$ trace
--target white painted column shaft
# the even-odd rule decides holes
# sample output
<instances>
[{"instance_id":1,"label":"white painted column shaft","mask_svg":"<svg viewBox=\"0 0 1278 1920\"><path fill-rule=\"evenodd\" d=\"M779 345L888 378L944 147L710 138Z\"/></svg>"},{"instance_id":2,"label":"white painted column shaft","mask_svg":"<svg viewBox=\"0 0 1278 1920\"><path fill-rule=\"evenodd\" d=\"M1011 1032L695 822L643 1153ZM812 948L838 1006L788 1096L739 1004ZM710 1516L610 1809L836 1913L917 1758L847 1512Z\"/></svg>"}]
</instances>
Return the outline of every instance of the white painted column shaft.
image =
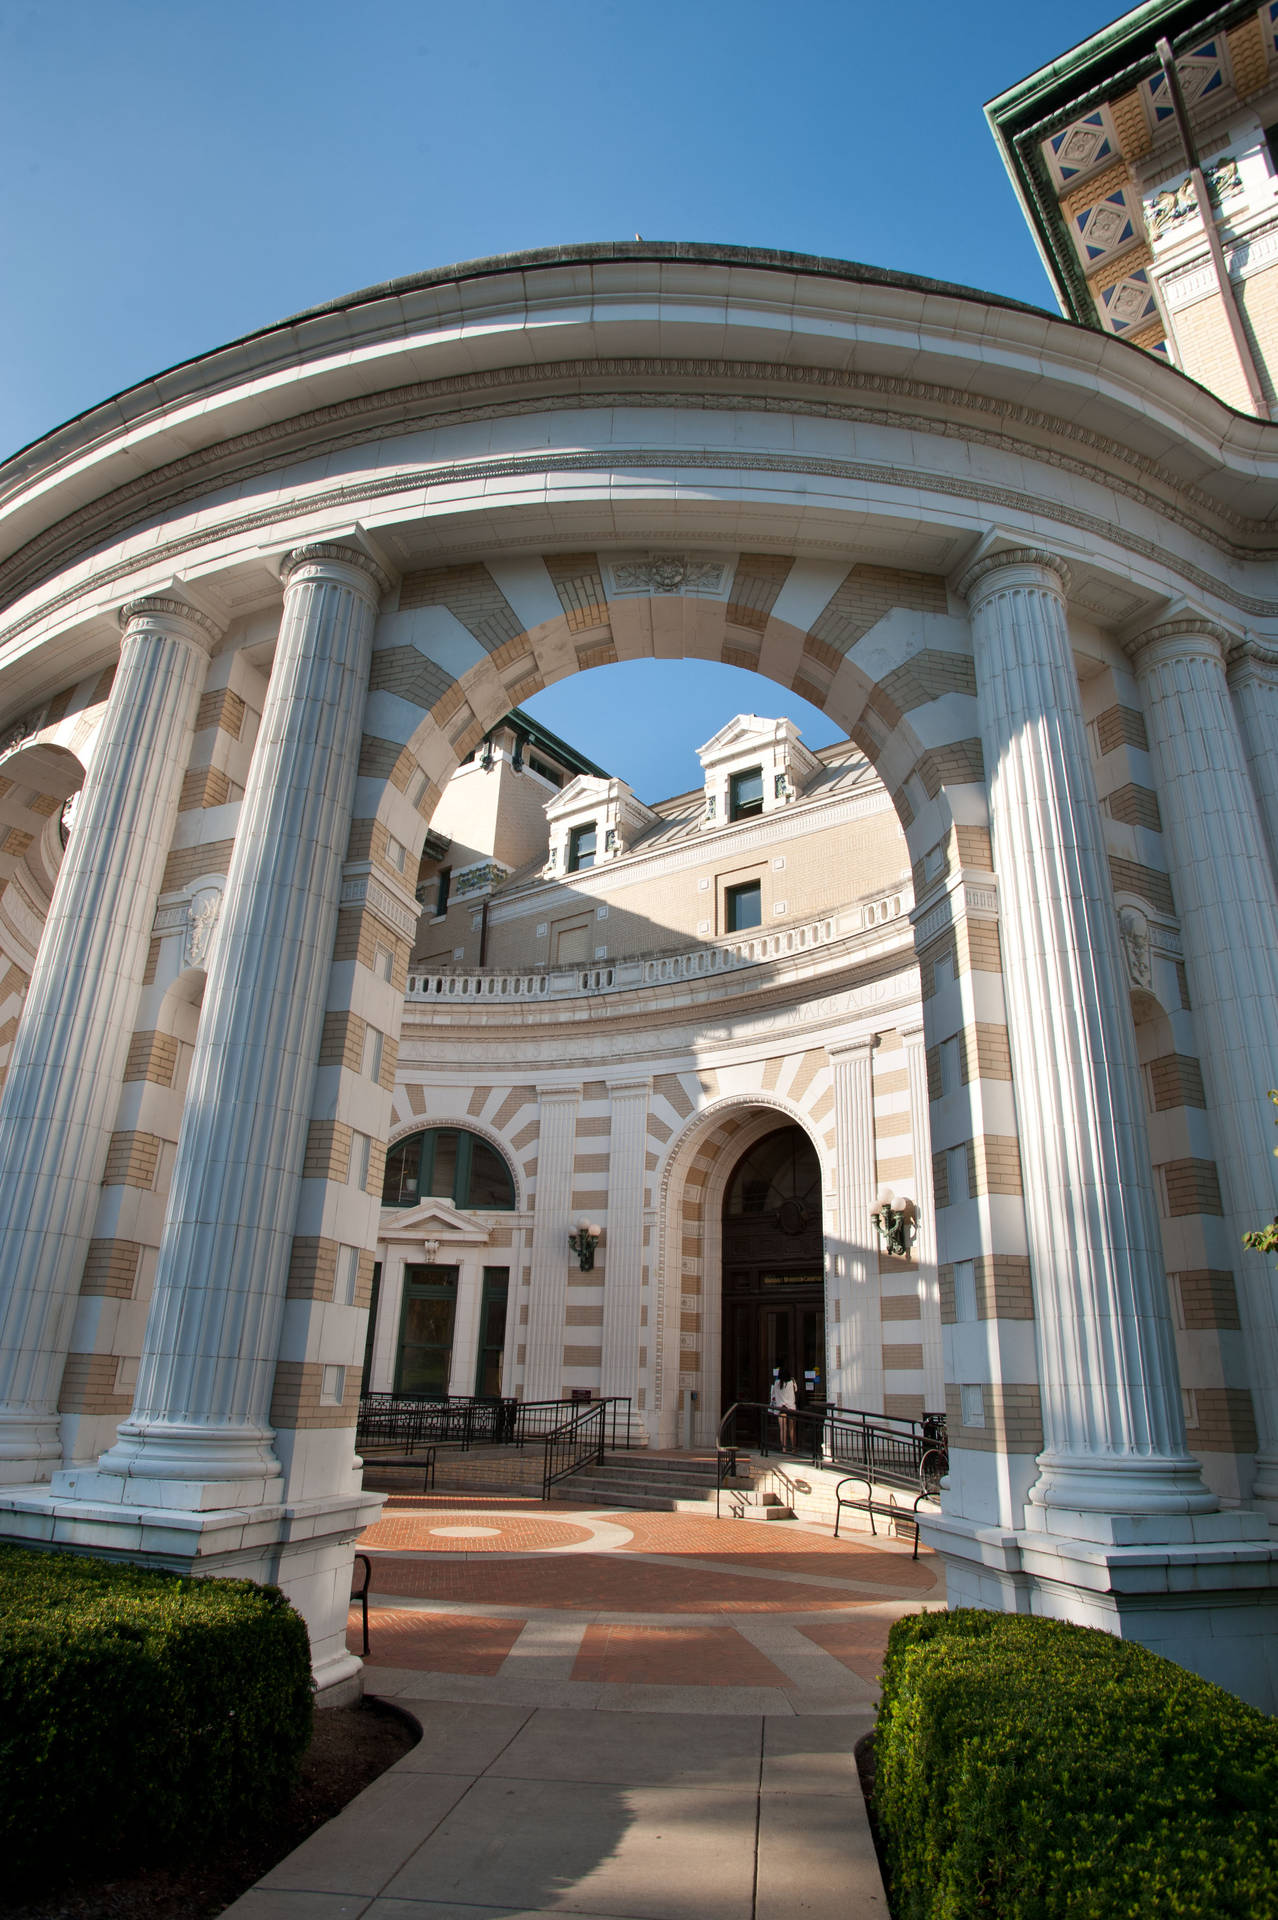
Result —
<instances>
[{"instance_id":1,"label":"white painted column shaft","mask_svg":"<svg viewBox=\"0 0 1278 1920\"><path fill-rule=\"evenodd\" d=\"M611 1112L609 1162L609 1189L600 1389L603 1394L636 1397L639 1377L640 1314L643 1261L643 1233L649 1080L609 1081Z\"/></svg>"},{"instance_id":2,"label":"white painted column shaft","mask_svg":"<svg viewBox=\"0 0 1278 1920\"><path fill-rule=\"evenodd\" d=\"M261 1498L278 1473L268 1418L357 764L381 572L362 553L342 545L298 549L287 564L283 615L262 723L246 787L197 1037L132 1414L100 1464L104 1473L190 1485L239 1481ZM230 1496L191 1494L198 1505Z\"/></svg>"},{"instance_id":3,"label":"white painted column shaft","mask_svg":"<svg viewBox=\"0 0 1278 1920\"><path fill-rule=\"evenodd\" d=\"M1080 1524L1068 1515L1207 1512L1216 1505L1187 1449L1134 1038L1103 835L1066 620L1064 566L1047 555L1015 549L980 561L967 577L1000 909L1004 977L1036 1320L1045 1445L1026 1523L1068 1533Z\"/></svg>"},{"instance_id":4,"label":"white painted column shaft","mask_svg":"<svg viewBox=\"0 0 1278 1920\"><path fill-rule=\"evenodd\" d=\"M1278 657L1262 655L1252 646L1229 669L1228 682L1273 873L1278 877Z\"/></svg>"},{"instance_id":5,"label":"white painted column shaft","mask_svg":"<svg viewBox=\"0 0 1278 1920\"><path fill-rule=\"evenodd\" d=\"M540 1088L537 1180L531 1255L529 1320L527 1328L524 1397L528 1402L560 1398L563 1382L563 1348L568 1262L575 1259L567 1243L572 1228L571 1205L577 1110L581 1092L580 1086Z\"/></svg>"},{"instance_id":6,"label":"white painted column shaft","mask_svg":"<svg viewBox=\"0 0 1278 1920\"><path fill-rule=\"evenodd\" d=\"M940 1310L935 1202L932 1188L930 1114L924 1029L920 1026L903 1031L910 1106L911 1150L915 1170L913 1196L920 1213L914 1249L920 1307L923 1360L925 1411L943 1411L945 1407L943 1344Z\"/></svg>"},{"instance_id":7,"label":"white painted column shaft","mask_svg":"<svg viewBox=\"0 0 1278 1920\"><path fill-rule=\"evenodd\" d=\"M1278 1209L1278 1161L1274 1160L1269 1089L1278 1086L1278 900L1255 797L1228 692L1221 640L1204 621L1171 621L1141 637L1136 657L1164 827L1172 856L1174 893L1182 928L1190 990L1234 1260L1260 1441L1255 1492L1278 1518L1278 1280L1271 1258L1242 1249L1241 1234L1268 1223Z\"/></svg>"},{"instance_id":8,"label":"white painted column shaft","mask_svg":"<svg viewBox=\"0 0 1278 1920\"><path fill-rule=\"evenodd\" d=\"M884 1391L882 1357L881 1290L878 1265L878 1241L870 1218L876 1191L876 1164L872 1072L872 1037L829 1050L834 1080L839 1231L835 1252L838 1319L828 1314L827 1341L832 1356L837 1348L839 1365L829 1367L832 1401L844 1407L882 1413Z\"/></svg>"},{"instance_id":9,"label":"white painted column shaft","mask_svg":"<svg viewBox=\"0 0 1278 1920\"><path fill-rule=\"evenodd\" d=\"M0 1482L18 1484L45 1478L60 1457L57 1405L70 1331L133 1028L158 890L171 841L214 624L180 600L156 597L139 601L120 612L124 630L119 663L56 884L0 1102Z\"/></svg>"}]
</instances>

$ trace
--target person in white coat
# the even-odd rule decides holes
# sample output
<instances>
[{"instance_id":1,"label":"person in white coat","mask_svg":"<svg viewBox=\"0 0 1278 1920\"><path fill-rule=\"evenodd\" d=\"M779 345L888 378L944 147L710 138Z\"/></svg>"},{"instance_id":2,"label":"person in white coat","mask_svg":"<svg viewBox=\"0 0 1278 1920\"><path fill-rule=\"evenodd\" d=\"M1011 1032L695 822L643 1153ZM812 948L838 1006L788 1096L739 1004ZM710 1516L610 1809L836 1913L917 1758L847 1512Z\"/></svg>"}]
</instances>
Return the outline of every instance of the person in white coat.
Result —
<instances>
[{"instance_id":1,"label":"person in white coat","mask_svg":"<svg viewBox=\"0 0 1278 1920\"><path fill-rule=\"evenodd\" d=\"M774 1368L769 1401L770 1410L777 1416L780 1434L780 1447L783 1452L793 1451L795 1442L797 1385L788 1367Z\"/></svg>"}]
</instances>

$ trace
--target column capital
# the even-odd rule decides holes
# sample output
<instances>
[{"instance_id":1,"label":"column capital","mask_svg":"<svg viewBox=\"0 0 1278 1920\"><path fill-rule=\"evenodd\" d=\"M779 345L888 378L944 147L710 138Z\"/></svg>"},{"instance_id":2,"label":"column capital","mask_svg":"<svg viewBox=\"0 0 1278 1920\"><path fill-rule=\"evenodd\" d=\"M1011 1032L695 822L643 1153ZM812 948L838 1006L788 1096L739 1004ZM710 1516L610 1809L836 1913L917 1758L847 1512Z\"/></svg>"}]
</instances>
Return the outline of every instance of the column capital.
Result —
<instances>
[{"instance_id":1,"label":"column capital","mask_svg":"<svg viewBox=\"0 0 1278 1920\"><path fill-rule=\"evenodd\" d=\"M196 642L207 650L221 638L225 628L211 616L186 601L166 595L149 595L124 604L118 609L117 618L123 633L146 626L169 634L176 626L183 637Z\"/></svg>"},{"instance_id":2,"label":"column capital","mask_svg":"<svg viewBox=\"0 0 1278 1920\"><path fill-rule=\"evenodd\" d=\"M373 600L391 587L391 578L373 557L362 549L342 542L311 542L294 549L283 557L281 575L286 591L301 570L306 568L309 579L334 579L351 586Z\"/></svg>"},{"instance_id":3,"label":"column capital","mask_svg":"<svg viewBox=\"0 0 1278 1920\"><path fill-rule=\"evenodd\" d=\"M877 1032L846 1041L828 1043L825 1050L832 1065L845 1060L855 1061L869 1059L878 1044L880 1037Z\"/></svg>"},{"instance_id":4,"label":"column capital","mask_svg":"<svg viewBox=\"0 0 1278 1920\"><path fill-rule=\"evenodd\" d=\"M961 576L957 585L957 594L970 601L974 590L987 581L985 592L993 591L997 581L991 578L1015 569L1031 574L1048 574L1054 577L1050 582L1040 579L1023 580L1017 584L1031 584L1056 588L1062 598L1068 597L1071 584L1071 570L1062 558L1046 549L1026 546L1004 549L978 558Z\"/></svg>"},{"instance_id":5,"label":"column capital","mask_svg":"<svg viewBox=\"0 0 1278 1920\"><path fill-rule=\"evenodd\" d=\"M607 1079L606 1084L611 1099L647 1097L651 1091L651 1077L637 1077L613 1078Z\"/></svg>"},{"instance_id":6,"label":"column capital","mask_svg":"<svg viewBox=\"0 0 1278 1920\"><path fill-rule=\"evenodd\" d=\"M539 1103L543 1105L552 1104L568 1104L580 1101L583 1090L581 1084L538 1086L537 1091Z\"/></svg>"},{"instance_id":7,"label":"column capital","mask_svg":"<svg viewBox=\"0 0 1278 1920\"><path fill-rule=\"evenodd\" d=\"M1278 648L1258 641L1254 636L1248 636L1231 650L1228 665L1228 676L1231 686L1256 681L1271 685L1278 685Z\"/></svg>"},{"instance_id":8,"label":"column capital","mask_svg":"<svg viewBox=\"0 0 1278 1920\"><path fill-rule=\"evenodd\" d=\"M1229 649L1234 644L1235 636L1206 616L1182 615L1147 628L1127 639L1124 644L1139 677L1170 659L1199 657L1223 666Z\"/></svg>"}]
</instances>

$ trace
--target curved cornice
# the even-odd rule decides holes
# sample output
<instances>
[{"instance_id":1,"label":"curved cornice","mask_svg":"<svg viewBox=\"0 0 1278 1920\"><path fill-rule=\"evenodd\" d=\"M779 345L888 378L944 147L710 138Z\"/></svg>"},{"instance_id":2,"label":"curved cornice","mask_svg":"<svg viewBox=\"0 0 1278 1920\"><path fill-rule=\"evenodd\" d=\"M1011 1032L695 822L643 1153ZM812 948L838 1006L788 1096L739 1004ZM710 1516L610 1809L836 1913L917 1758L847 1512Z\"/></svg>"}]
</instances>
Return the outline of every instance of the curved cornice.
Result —
<instances>
[{"instance_id":1,"label":"curved cornice","mask_svg":"<svg viewBox=\"0 0 1278 1920\"><path fill-rule=\"evenodd\" d=\"M342 450L370 441L497 419L560 411L622 408L795 413L967 441L1026 457L1115 490L1237 559L1264 559L1278 552L1278 527L1236 511L1193 482L1168 479L1158 458L1141 454L1076 421L1033 407L937 382L782 363L696 358L601 357L488 370L407 384L313 408L193 450L105 492L24 543L0 567L0 598L14 599L64 563L157 512L180 507L213 489L253 479L304 453ZM446 403L497 390L626 379L726 383L722 392L680 388L559 391L466 406ZM822 389L833 396L863 394L867 402L806 397ZM783 395L761 392L768 385L790 389ZM910 412L910 402L936 412ZM873 398L907 405L872 404Z\"/></svg>"}]
</instances>

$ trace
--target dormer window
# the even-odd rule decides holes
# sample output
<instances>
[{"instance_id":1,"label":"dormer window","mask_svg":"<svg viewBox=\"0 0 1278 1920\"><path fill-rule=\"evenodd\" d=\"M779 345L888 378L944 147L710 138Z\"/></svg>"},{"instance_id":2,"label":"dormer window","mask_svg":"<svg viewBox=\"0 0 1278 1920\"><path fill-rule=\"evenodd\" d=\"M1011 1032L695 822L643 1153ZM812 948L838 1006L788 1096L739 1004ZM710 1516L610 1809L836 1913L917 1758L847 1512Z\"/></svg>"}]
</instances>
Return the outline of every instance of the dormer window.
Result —
<instances>
[{"instance_id":1,"label":"dormer window","mask_svg":"<svg viewBox=\"0 0 1278 1920\"><path fill-rule=\"evenodd\" d=\"M573 872L589 869L595 865L597 840L596 821L591 821L572 828L569 837L568 871Z\"/></svg>"},{"instance_id":2,"label":"dormer window","mask_svg":"<svg viewBox=\"0 0 1278 1920\"><path fill-rule=\"evenodd\" d=\"M761 765L731 774L730 782L730 819L734 821L751 818L761 815L764 809L763 771Z\"/></svg>"}]
</instances>

